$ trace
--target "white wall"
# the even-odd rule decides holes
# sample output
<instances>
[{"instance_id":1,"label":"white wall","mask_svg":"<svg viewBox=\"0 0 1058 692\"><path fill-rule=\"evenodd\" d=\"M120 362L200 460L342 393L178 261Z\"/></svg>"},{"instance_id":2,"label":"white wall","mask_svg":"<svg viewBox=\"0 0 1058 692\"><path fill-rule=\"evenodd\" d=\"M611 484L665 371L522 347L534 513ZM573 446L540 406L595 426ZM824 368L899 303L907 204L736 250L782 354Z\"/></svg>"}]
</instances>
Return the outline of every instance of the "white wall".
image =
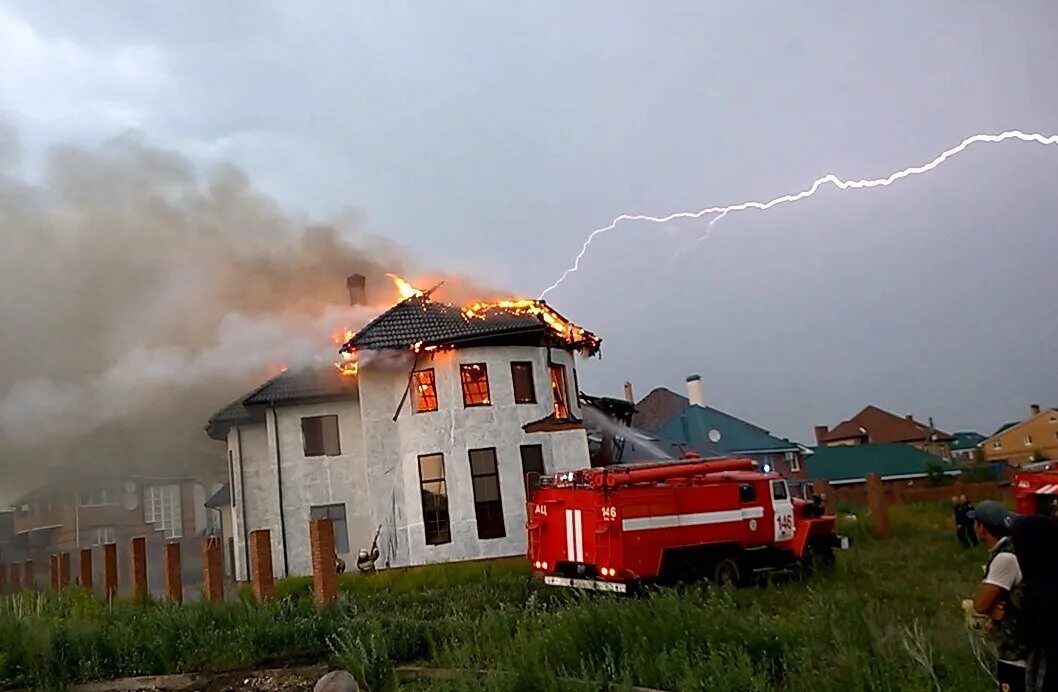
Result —
<instances>
[{"instance_id":1,"label":"white wall","mask_svg":"<svg viewBox=\"0 0 1058 692\"><path fill-rule=\"evenodd\" d=\"M233 509L233 535L235 547L236 579L240 581L248 581L246 538L250 531L263 528L272 530L274 547L279 532L278 503L274 467L270 460L267 428L264 423L233 428L228 433L228 449L234 461L234 485L232 489ZM278 556L273 549L273 566L277 565Z\"/></svg>"},{"instance_id":2,"label":"white wall","mask_svg":"<svg viewBox=\"0 0 1058 692\"><path fill-rule=\"evenodd\" d=\"M388 560L391 566L513 555L525 552L525 498L519 445L541 444L546 472L588 467L587 439L583 429L556 433L525 433L521 428L552 413L552 399L546 349L533 347L479 347L421 355L418 368L432 367L435 371L439 411L415 414L409 398L395 423L391 420L407 385L408 373L373 372L371 366L361 369L360 391L365 433L365 458L377 516L383 517L384 544L382 562ZM478 540L468 453L470 449L495 447L505 522L505 538ZM434 546L425 543L419 479L418 456L436 453L444 454L452 542ZM465 363L486 363L492 406L464 408L458 365ZM535 404L514 404L510 362L532 361L537 400ZM556 349L551 355L553 361L566 365L571 411L579 418L572 355Z\"/></svg>"}]
</instances>

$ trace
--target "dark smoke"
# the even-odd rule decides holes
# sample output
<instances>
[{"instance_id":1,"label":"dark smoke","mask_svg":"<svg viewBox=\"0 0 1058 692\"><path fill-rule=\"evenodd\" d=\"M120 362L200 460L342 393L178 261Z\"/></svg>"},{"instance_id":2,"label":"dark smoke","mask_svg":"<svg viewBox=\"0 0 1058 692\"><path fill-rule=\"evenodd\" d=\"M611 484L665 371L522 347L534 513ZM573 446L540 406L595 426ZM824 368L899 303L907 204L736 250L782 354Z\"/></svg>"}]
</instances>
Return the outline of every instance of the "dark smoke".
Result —
<instances>
[{"instance_id":1,"label":"dark smoke","mask_svg":"<svg viewBox=\"0 0 1058 692\"><path fill-rule=\"evenodd\" d=\"M0 127L0 345L0 474L0 503L41 478L49 467L108 468L141 472L223 466L221 450L201 430L210 413L283 367L336 357L331 335L343 327L356 328L397 297L384 272L421 274L397 244L360 232L353 217L317 225L283 210L232 166L202 171L177 154L149 147L134 137L121 137L93 150L61 146L48 152L40 182L28 182L16 175L17 137ZM370 308L350 309L344 278L354 272L366 275ZM433 275L448 282L440 295L455 302L485 297L468 280Z\"/></svg>"}]
</instances>

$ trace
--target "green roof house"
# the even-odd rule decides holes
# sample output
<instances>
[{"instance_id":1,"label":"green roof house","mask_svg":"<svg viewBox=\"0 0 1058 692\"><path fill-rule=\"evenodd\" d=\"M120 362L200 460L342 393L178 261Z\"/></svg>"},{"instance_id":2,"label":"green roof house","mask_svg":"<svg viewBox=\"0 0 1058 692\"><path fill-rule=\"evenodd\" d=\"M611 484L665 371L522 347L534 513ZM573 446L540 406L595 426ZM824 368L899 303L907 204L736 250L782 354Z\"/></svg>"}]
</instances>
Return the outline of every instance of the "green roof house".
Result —
<instances>
[{"instance_id":1,"label":"green roof house","mask_svg":"<svg viewBox=\"0 0 1058 692\"><path fill-rule=\"evenodd\" d=\"M943 468L946 475L959 475L961 471L952 468L941 458L904 443L886 443L882 444L835 446L823 446L812 448L812 454L805 459L806 478L815 481L827 481L832 485L864 483L868 474L877 473L883 481L899 481L926 478L931 466Z\"/></svg>"}]
</instances>

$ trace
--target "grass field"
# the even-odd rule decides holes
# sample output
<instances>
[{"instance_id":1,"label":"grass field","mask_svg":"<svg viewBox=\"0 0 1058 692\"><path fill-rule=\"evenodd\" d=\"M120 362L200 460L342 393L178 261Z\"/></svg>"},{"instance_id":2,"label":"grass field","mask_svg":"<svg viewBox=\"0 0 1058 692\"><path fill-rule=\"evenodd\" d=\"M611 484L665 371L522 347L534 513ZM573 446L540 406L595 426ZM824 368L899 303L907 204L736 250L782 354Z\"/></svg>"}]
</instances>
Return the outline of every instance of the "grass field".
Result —
<instances>
[{"instance_id":1,"label":"grass field","mask_svg":"<svg viewBox=\"0 0 1058 692\"><path fill-rule=\"evenodd\" d=\"M327 660L356 672L374 690L396 688L392 667L405 664L505 672L495 676L472 675L452 683L408 685L410 689L484 690L604 689L609 682L668 690L782 690L811 692L865 690L989 690L990 682L973 652L958 605L979 580L984 550L964 551L954 542L947 509L920 506L892 508L893 540L870 540L863 522L845 522L843 529L854 537L853 551L842 555L834 575L730 591L695 586L634 599L572 593L538 586L520 563L454 565L344 579L341 607L320 614L313 609L306 579L281 582L282 599L264 605L242 602L182 606L120 602L107 606L76 590L57 597L22 595L0 600L0 685L54 689L66 683L136 675L249 668L293 662Z\"/></svg>"}]
</instances>

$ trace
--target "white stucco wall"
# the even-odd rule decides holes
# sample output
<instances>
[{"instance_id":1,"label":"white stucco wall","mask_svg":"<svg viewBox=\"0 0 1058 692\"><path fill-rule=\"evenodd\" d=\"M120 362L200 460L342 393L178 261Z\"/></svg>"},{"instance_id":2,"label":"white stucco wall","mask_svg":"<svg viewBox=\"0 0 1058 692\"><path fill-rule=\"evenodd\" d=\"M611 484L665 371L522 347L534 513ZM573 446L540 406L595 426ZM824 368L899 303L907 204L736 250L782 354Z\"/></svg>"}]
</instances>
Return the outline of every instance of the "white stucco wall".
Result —
<instances>
[{"instance_id":1,"label":"white stucco wall","mask_svg":"<svg viewBox=\"0 0 1058 692\"><path fill-rule=\"evenodd\" d=\"M351 552L342 556L353 570L357 549L368 547L377 527L381 524L379 568L522 554L525 550L525 497L520 445L541 445L546 473L588 467L589 461L585 430L525 433L522 426L548 416L553 411L547 348L497 346L421 354L418 368L434 368L439 402L437 412L415 413L410 395L395 422L393 418L408 384L410 365L386 359L383 366L362 365L359 378L359 397L329 402L282 406L266 411L264 424L242 426L241 443L233 429L227 443L234 456L234 536L237 579L247 579L245 534L261 527L271 530L274 574L284 577L283 536L279 521L275 431L279 439L278 456L282 462L283 505L289 574L311 574L308 532L310 508L316 505L345 504ZM506 535L499 539L478 540L468 450L495 447ZM425 544L417 457L435 453L444 454L452 542L437 547ZM301 417L337 414L342 455L306 458L302 447ZM458 366L463 363L485 363L488 369L491 406L464 408ZM514 404L511 361L532 361L537 403ZM579 418L573 355L553 349L551 359L566 366L571 412Z\"/></svg>"},{"instance_id":2,"label":"white stucco wall","mask_svg":"<svg viewBox=\"0 0 1058 692\"><path fill-rule=\"evenodd\" d=\"M370 366L361 370L360 395L364 417L365 451L376 511L381 518L387 538L383 558L393 566L514 555L525 553L525 498L520 445L541 444L546 472L589 466L587 442L584 430L526 433L521 428L552 413L552 398L546 348L496 346L437 352L421 356L418 368L434 368L440 410L426 413L415 413L409 399L395 423L392 418L408 381L408 372L373 372ZM468 450L495 447L505 523L505 538L478 539ZM436 453L444 454L452 542L441 545L427 545L425 541L419 479L418 456ZM484 363L488 370L491 406L464 408L458 365L466 363ZM515 405L510 366L511 361L532 361L537 403ZM572 356L564 351L551 351L552 361L566 365L570 401L573 414L579 417Z\"/></svg>"}]
</instances>

